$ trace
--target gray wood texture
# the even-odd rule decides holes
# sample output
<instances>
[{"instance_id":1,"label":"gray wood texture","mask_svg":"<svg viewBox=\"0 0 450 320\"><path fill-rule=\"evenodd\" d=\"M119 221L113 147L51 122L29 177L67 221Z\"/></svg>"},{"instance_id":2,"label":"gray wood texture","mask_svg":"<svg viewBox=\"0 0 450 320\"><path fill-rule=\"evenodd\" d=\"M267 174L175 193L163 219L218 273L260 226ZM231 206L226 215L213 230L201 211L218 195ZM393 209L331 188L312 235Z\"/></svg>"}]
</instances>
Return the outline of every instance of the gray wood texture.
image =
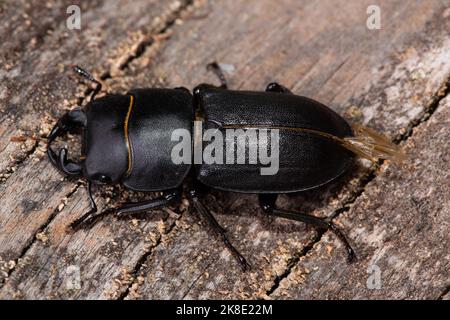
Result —
<instances>
[{"instance_id":1,"label":"gray wood texture","mask_svg":"<svg viewBox=\"0 0 450 320\"><path fill-rule=\"evenodd\" d=\"M450 72L450 0L413 1L381 0L381 30L368 30L366 9L373 1L240 1L133 1L133 6L126 0L82 2L82 30L67 30L65 9L73 1L6 1L0 3L0 37L3 43L0 54L0 299L198 299L218 298L255 299L347 299L370 298L419 299L448 299L450 252L449 222L450 210L450 101L447 96ZM86 103L91 87L71 74L71 64L81 65L103 79L105 92L124 92L133 87L166 87L185 86L191 89L198 83L218 81L204 67L213 60L225 65L230 86L235 89L263 90L269 82L278 81L295 92L324 102L351 122L366 125L388 135L403 147L408 156L401 165L384 162L379 167L360 160L351 173L333 185L293 196L281 196L278 205L322 217L331 216L346 233L357 251L358 261L350 265L346 263L343 248L332 234L320 232L304 224L267 217L259 210L256 197L215 191L208 195L207 204L228 232L231 240L253 265L251 272L243 273L220 242L191 209L187 198L179 205L126 219L106 218L91 229L73 233L66 230L69 223L89 208L84 182L64 179L48 162L45 155L45 138L57 118L70 108ZM116 187L95 193L101 209L117 202L145 196L131 193ZM380 288L371 286L375 268L380 271Z\"/></svg>"}]
</instances>

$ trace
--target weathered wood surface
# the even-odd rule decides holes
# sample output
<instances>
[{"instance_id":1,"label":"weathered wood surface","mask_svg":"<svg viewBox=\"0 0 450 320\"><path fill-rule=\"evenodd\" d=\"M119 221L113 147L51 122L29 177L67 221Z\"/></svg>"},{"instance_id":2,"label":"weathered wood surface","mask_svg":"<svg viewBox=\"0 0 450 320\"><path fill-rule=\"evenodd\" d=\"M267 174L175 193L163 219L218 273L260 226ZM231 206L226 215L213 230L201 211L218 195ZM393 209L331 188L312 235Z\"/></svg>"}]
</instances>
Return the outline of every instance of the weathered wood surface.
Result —
<instances>
[{"instance_id":1,"label":"weathered wood surface","mask_svg":"<svg viewBox=\"0 0 450 320\"><path fill-rule=\"evenodd\" d=\"M5 26L0 31L3 44L0 50L1 68L0 107L0 171L2 175L0 219L0 298L96 298L117 299L156 298L305 298L446 298L449 286L450 145L450 106L446 87L450 74L450 1L381 1L382 30L368 30L366 8L372 1L234 1L134 1L132 7L124 1L103 1L83 2L82 30L70 32L65 25L66 1L28 4L10 1L2 2L0 16ZM30 139L21 144L10 139L22 135L44 137L55 120L64 110L83 103L88 92L87 87L68 74L67 68L74 63L85 66L104 79L106 90L122 92L137 86L185 86L191 89L196 83L216 81L204 68L212 59L233 66L227 75L231 87L241 89L263 89L267 83L276 80L299 93L322 101L353 122L365 124L389 135L406 148L408 156L402 167L385 162L379 169L360 161L349 176L332 186L298 195L281 197L279 205L320 216L332 216L348 235L358 254L358 262L347 266L342 248L333 236L300 224L266 217L258 209L256 197L214 192L209 196L208 204L229 233L233 242L252 263L253 271L243 274L220 243L188 207L186 200L179 206L122 220L109 217L91 229L72 233L66 232L67 224L87 210L86 190L82 184L63 179L48 163L43 153L44 142ZM103 208L105 202L137 197L128 193L120 196L117 188L95 196ZM381 289L369 289L366 284L371 274L366 271L375 264L381 270ZM80 269L81 288L69 286Z\"/></svg>"},{"instance_id":2,"label":"weathered wood surface","mask_svg":"<svg viewBox=\"0 0 450 320\"><path fill-rule=\"evenodd\" d=\"M327 234L293 269L291 274L282 281L273 297L306 298L365 298L420 299L432 297L439 297L449 280L450 260L448 241L450 202L447 196L450 192L450 149L439 147L448 144L450 137L450 100L448 96L428 121L414 129L413 137L407 141L405 150L409 153L405 163L400 167L396 165L383 166L376 178L366 186L366 190L352 205L350 210L340 215L336 222L350 232L349 236L359 248L359 261L356 266L349 268L342 259L337 242ZM380 288L367 293L368 268L371 275L373 266L381 271L381 283Z\"/></svg>"}]
</instances>

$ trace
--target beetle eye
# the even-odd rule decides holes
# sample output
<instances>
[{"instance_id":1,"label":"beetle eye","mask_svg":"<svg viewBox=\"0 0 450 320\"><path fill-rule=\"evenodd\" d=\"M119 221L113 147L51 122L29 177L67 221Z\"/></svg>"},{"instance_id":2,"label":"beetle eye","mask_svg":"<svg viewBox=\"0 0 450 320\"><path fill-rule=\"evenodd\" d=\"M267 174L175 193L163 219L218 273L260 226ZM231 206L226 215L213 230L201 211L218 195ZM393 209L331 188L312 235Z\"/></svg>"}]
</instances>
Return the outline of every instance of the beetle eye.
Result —
<instances>
[{"instance_id":1,"label":"beetle eye","mask_svg":"<svg viewBox=\"0 0 450 320\"><path fill-rule=\"evenodd\" d=\"M102 175L99 180L104 183L110 182L111 180L110 178L104 175Z\"/></svg>"},{"instance_id":2,"label":"beetle eye","mask_svg":"<svg viewBox=\"0 0 450 320\"><path fill-rule=\"evenodd\" d=\"M94 177L93 176L93 180L102 184L106 184L111 182L111 178L105 175L98 175Z\"/></svg>"}]
</instances>

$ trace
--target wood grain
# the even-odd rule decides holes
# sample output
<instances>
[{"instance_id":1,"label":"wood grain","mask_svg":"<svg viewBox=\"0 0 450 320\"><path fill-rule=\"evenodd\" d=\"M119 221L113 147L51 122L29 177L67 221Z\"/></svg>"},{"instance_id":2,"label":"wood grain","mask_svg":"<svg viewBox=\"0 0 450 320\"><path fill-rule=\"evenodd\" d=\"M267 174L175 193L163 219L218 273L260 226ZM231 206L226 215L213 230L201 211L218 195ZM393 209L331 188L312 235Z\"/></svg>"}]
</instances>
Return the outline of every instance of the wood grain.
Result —
<instances>
[{"instance_id":1,"label":"wood grain","mask_svg":"<svg viewBox=\"0 0 450 320\"><path fill-rule=\"evenodd\" d=\"M10 264L18 259L24 251L33 243L35 235L51 221L58 209L62 209L67 196L74 192L74 181L60 181L62 177L49 164L44 154L46 141L41 140L48 134L57 116L79 103L83 103L88 92L85 85L81 86L76 78L70 75L70 65L77 64L89 67L94 61L101 72L95 72L97 68L92 68L93 73L106 75L136 54L136 45L148 42L151 37L158 34L189 2L171 2L147 1L135 2L133 6L125 6L126 1L91 3L92 7L84 5L80 5L85 12L82 16L82 31L69 31L66 27L65 19L61 19L60 24L52 27L52 33L37 31L42 39L42 44L35 49L26 47L20 56L11 59L11 69L5 68L2 74L2 93L1 97L2 113L0 125L2 136L0 143L2 165L4 169L1 186L2 202L0 217L2 228L0 235L0 259ZM13 37L7 45L13 47L29 40L28 32L20 32L18 37ZM37 13L51 11L65 14L66 5L62 3L55 7L36 9ZM23 143L14 142L12 137L24 136L29 138ZM137 15L141 12L150 12L138 19L127 19ZM34 7L42 6L41 2L35 2ZM2 277L11 272L3 270ZM22 229L20 233L15 232L18 227Z\"/></svg>"},{"instance_id":2,"label":"wood grain","mask_svg":"<svg viewBox=\"0 0 450 320\"><path fill-rule=\"evenodd\" d=\"M437 299L449 285L450 255L449 249L450 241L448 234L449 227L450 202L447 196L450 192L450 153L448 148L441 148L450 140L450 98L446 97L430 120L414 129L414 135L406 142L405 149L408 155L402 166L389 164L382 167L376 179L367 185L364 194L353 203L350 210L338 217L337 222L349 231L349 235L359 252L359 261L352 265L346 265L339 253L340 244L327 233L308 255L302 258L289 276L281 282L273 296L277 298L368 299ZM380 272L380 287L374 287L372 280L375 268Z\"/></svg>"},{"instance_id":3,"label":"wood grain","mask_svg":"<svg viewBox=\"0 0 450 320\"><path fill-rule=\"evenodd\" d=\"M4 282L0 295L4 298L100 298L115 299L158 298L359 298L363 297L416 298L438 298L448 285L448 207L445 201L445 163L448 150L446 125L448 101L441 102L450 71L449 1L381 1L382 30L367 30L366 25L368 1L242 1L232 0L173 4L162 1L137 1L132 7L120 2L94 2L84 9L86 27L74 35L65 29L64 15L57 10L66 4L58 1L54 10L30 9L31 14L61 15L49 26L22 32L21 40L10 44L20 55L1 54L13 67L2 72L0 162L4 181L1 186L0 253ZM412 157L403 169L387 163L378 171L361 161L349 176L335 184L312 192L279 198L279 206L320 216L336 216L358 251L361 260L357 264L346 266L343 250L333 237L303 225L263 216L254 196L213 192L206 201L238 249L252 262L253 271L243 274L225 249L188 206L186 200L180 206L123 220L109 217L90 230L66 233L68 223L87 209L86 192L83 186L61 178L42 155L43 142L11 143L11 137L23 134L45 136L51 123L66 107L85 102L86 88L73 82L64 72L73 62L85 66L104 79L106 91L124 92L133 87L164 86L173 87L182 85L191 88L199 83L216 81L205 69L205 65L214 60L227 65L230 87L238 89L262 90L268 82L277 81L298 93L322 101L353 122L365 124L387 134L406 146ZM383 289L372 291L365 286L368 266L376 261L383 272ZM96 195L101 205L137 196L115 188ZM20 11L5 3L3 11L20 25ZM80 271L80 288L70 287L72 270ZM33 32L44 38L36 47L22 45L33 38ZM426 196L434 180L440 192ZM404 267L416 268L412 277ZM387 253L397 258L389 262Z\"/></svg>"}]
</instances>

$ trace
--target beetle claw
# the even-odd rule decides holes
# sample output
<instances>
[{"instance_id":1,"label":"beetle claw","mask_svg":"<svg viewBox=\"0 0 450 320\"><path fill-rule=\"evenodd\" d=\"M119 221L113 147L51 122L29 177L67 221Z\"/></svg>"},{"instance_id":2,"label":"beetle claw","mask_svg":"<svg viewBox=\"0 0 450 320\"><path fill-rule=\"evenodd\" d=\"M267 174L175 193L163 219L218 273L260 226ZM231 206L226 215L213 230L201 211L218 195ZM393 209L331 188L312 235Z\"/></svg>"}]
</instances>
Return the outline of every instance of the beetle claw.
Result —
<instances>
[{"instance_id":1,"label":"beetle claw","mask_svg":"<svg viewBox=\"0 0 450 320\"><path fill-rule=\"evenodd\" d=\"M354 251L353 249L344 235L336 225L331 222L328 223L328 228L339 238L345 247L347 252L347 262L350 263L354 262L356 260L356 256Z\"/></svg>"},{"instance_id":2,"label":"beetle claw","mask_svg":"<svg viewBox=\"0 0 450 320\"><path fill-rule=\"evenodd\" d=\"M357 261L357 257L356 257L355 253L351 247L347 249L347 261L350 265L351 264Z\"/></svg>"},{"instance_id":3,"label":"beetle claw","mask_svg":"<svg viewBox=\"0 0 450 320\"><path fill-rule=\"evenodd\" d=\"M67 226L68 231L75 232L80 230L83 229L86 219L82 217L75 220Z\"/></svg>"},{"instance_id":4,"label":"beetle claw","mask_svg":"<svg viewBox=\"0 0 450 320\"><path fill-rule=\"evenodd\" d=\"M243 256L241 256L238 258L242 268L243 272L246 272L251 270L252 268L251 266Z\"/></svg>"}]
</instances>

